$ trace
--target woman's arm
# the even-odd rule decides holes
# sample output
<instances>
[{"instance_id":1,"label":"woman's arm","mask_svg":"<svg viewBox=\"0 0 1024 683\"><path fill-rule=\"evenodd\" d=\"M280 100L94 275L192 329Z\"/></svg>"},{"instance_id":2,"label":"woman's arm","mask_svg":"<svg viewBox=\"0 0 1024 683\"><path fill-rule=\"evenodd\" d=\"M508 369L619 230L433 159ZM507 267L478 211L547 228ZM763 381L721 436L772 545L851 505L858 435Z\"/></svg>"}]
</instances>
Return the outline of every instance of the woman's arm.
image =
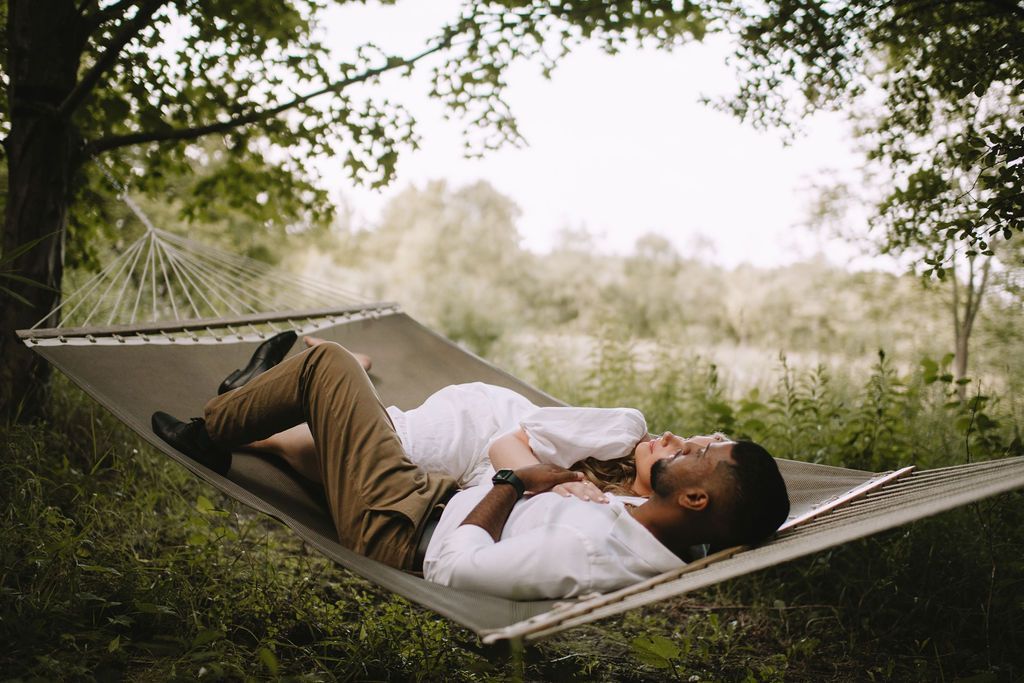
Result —
<instances>
[{"instance_id":1,"label":"woman's arm","mask_svg":"<svg viewBox=\"0 0 1024 683\"><path fill-rule=\"evenodd\" d=\"M494 441L490 447L488 453L491 463L495 470L504 469L516 469L536 464L540 462L529 445L528 437L524 430L520 428L501 437Z\"/></svg>"},{"instance_id":2,"label":"woman's arm","mask_svg":"<svg viewBox=\"0 0 1024 683\"><path fill-rule=\"evenodd\" d=\"M488 453L491 463L495 470L504 469L518 469L540 463L529 444L528 437L524 429L520 428L497 439L490 447ZM586 480L579 480L556 485L552 490L565 497L573 495L583 500L604 503L608 500L601 491L592 483Z\"/></svg>"}]
</instances>

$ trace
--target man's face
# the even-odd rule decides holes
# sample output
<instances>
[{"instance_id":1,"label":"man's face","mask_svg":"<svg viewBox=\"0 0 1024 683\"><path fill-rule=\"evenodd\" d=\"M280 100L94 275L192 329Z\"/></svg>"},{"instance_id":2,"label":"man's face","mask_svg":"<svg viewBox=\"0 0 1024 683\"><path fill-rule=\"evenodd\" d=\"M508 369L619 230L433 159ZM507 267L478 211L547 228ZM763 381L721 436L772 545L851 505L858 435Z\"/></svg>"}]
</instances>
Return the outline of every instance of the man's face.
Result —
<instances>
[{"instance_id":1,"label":"man's face","mask_svg":"<svg viewBox=\"0 0 1024 683\"><path fill-rule=\"evenodd\" d=\"M690 440L683 448L678 448L671 457L661 458L651 465L650 484L653 491L662 496L671 496L687 487L698 487L706 491L718 489L719 479L715 474L720 463L733 462L732 453L734 442L717 440L712 437L698 437ZM720 495L724 494L720 491L716 491Z\"/></svg>"},{"instance_id":2,"label":"man's face","mask_svg":"<svg viewBox=\"0 0 1024 683\"><path fill-rule=\"evenodd\" d=\"M667 432L659 437L638 443L634 451L637 472L634 490L640 495L650 495L653 490L653 469L659 463L663 463L679 456L690 457L711 444L733 443L722 434L700 435L684 438Z\"/></svg>"}]
</instances>

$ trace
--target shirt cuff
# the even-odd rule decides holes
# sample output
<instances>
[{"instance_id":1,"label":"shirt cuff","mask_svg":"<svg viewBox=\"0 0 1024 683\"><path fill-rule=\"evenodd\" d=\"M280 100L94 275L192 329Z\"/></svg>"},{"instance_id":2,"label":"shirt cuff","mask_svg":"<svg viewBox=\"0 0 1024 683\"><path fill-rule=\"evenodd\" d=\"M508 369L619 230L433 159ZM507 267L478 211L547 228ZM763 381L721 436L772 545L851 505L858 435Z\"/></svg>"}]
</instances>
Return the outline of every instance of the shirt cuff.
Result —
<instances>
[{"instance_id":1,"label":"shirt cuff","mask_svg":"<svg viewBox=\"0 0 1024 683\"><path fill-rule=\"evenodd\" d=\"M475 549L491 546L495 544L490 534L481 527L471 524L460 526L445 535L436 553L429 551L423 567L424 579L445 585L451 585L453 576L459 563L472 555Z\"/></svg>"}]
</instances>

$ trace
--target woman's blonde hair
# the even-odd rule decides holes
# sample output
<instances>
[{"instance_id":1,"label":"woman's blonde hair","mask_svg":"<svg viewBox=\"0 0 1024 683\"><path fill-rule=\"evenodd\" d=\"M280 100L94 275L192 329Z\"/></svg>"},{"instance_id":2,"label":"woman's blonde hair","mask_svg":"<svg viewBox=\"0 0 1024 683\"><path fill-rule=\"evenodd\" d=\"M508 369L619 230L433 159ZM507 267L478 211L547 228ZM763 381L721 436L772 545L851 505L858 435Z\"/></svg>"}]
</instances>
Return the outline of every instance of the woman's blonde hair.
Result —
<instances>
[{"instance_id":1,"label":"woman's blonde hair","mask_svg":"<svg viewBox=\"0 0 1024 683\"><path fill-rule=\"evenodd\" d=\"M632 489L636 476L636 466L634 457L630 455L625 457L605 461L589 458L575 463L570 469L574 471L582 472L584 476L604 492L613 494L634 496L639 495Z\"/></svg>"}]
</instances>

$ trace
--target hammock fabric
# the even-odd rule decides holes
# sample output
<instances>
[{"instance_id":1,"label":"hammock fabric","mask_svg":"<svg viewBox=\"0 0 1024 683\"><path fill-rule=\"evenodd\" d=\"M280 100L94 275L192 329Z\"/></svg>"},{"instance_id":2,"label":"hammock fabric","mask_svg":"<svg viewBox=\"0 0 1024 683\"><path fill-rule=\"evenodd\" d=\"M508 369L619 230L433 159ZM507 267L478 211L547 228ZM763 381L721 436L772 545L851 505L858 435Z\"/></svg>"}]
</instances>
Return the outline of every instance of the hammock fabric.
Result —
<instances>
[{"instance_id":1,"label":"hammock fabric","mask_svg":"<svg viewBox=\"0 0 1024 683\"><path fill-rule=\"evenodd\" d=\"M288 322L304 333L313 334L374 355L372 378L386 403L409 409L446 384L481 381L508 387L545 406L558 401L449 342L388 304L265 316L258 321L252 316L169 325L20 331L24 341L152 444L226 494L287 524L304 540L340 564L375 583L438 612L475 631L486 642L516 638L536 639L581 624L680 594L830 547L994 494L1024 486L1024 457L924 472L873 473L780 459L792 500L792 519L776 539L755 549L732 549L615 593L568 602L517 602L440 586L358 555L339 545L321 491L270 457L238 453L226 478L218 476L173 450L149 430L150 414L159 408L180 416L201 415L204 402L214 394L221 379L246 360L262 339L258 334L240 335L226 331L243 325Z\"/></svg>"},{"instance_id":2,"label":"hammock fabric","mask_svg":"<svg viewBox=\"0 0 1024 683\"><path fill-rule=\"evenodd\" d=\"M158 230L128 197L124 199L146 228L144 234L65 298L59 309L65 328L18 330L19 337L142 437L228 496L278 519L327 556L374 583L432 609L475 631L485 642L535 640L584 623L742 575L1024 485L1024 458L1013 458L925 472L912 472L910 467L895 472L875 473L779 459L790 494L792 516L774 540L754 549L733 548L617 592L569 601L518 602L446 588L355 554L339 544L321 489L271 457L238 452L226 477L219 476L175 451L150 431L150 416L158 408L180 417L198 416L226 374L243 364L267 335L288 328L328 339L373 356L372 379L384 401L408 410L448 384L480 381L512 388L540 406L559 402L418 324L392 304L365 304L348 290L291 274ZM294 310L270 315L266 310Z\"/></svg>"}]
</instances>

